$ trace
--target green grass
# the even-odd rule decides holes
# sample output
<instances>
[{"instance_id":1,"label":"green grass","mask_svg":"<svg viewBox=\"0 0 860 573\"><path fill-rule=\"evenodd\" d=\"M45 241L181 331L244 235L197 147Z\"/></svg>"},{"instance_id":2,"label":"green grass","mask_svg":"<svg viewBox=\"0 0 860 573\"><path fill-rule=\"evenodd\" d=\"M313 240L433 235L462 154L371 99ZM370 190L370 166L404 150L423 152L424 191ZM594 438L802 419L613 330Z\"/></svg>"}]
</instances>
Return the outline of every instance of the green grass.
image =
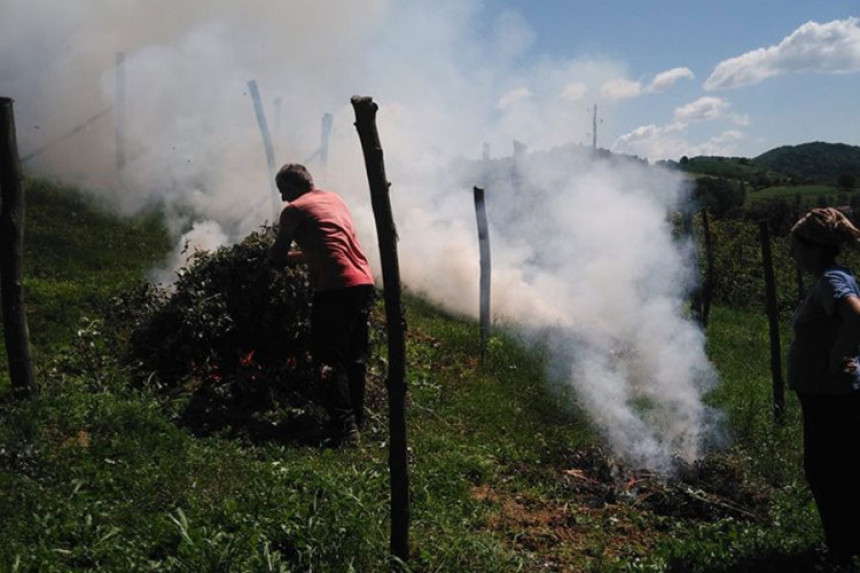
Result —
<instances>
[{"instance_id":1,"label":"green grass","mask_svg":"<svg viewBox=\"0 0 860 573\"><path fill-rule=\"evenodd\" d=\"M41 360L68 343L69 338L87 319L98 313L109 298L138 282L170 248L170 239L158 213L151 212L133 217L118 218L92 196L82 195L75 189L48 181L28 179L24 182L25 202L23 295L35 358ZM8 385L6 354L0 355L0 391Z\"/></svg>"},{"instance_id":2,"label":"green grass","mask_svg":"<svg viewBox=\"0 0 860 573\"><path fill-rule=\"evenodd\" d=\"M151 212L133 217L119 218L91 197L82 195L71 188L41 180L26 180L25 185L26 200L24 250L24 294L33 341L36 347L50 349L56 343L64 343L76 328L82 316L93 315L104 301L139 281L170 248L170 240L157 212Z\"/></svg>"},{"instance_id":3,"label":"green grass","mask_svg":"<svg viewBox=\"0 0 860 573\"><path fill-rule=\"evenodd\" d=\"M171 411L153 395L133 388L98 311L105 300L140 278L169 246L156 216L118 221L59 187L47 186L45 208L72 201L81 218L70 220L68 207L54 213L68 224L55 225L48 216L33 225L27 288L40 303L30 308L42 397L25 402L0 401L0 571L388 571L388 519L387 422L384 404L376 403L360 449L332 450L273 442L255 444L219 436L200 440L178 426ZM499 329L489 342L486 359L480 360L478 327L473 321L446 314L414 295L404 297L407 316L412 557L408 567L415 571L656 571L809 570L820 538L815 510L802 480L797 405L790 394L784 427L772 424L767 329L762 313L715 307L708 333L708 352L722 379L708 400L723 410L734 446L716 455L749 490L762 497L763 514L753 521L733 516L694 520L661 513L639 499L618 499L607 482L589 485L568 473L575 466L595 471L607 457L567 386L546 376L547 356ZM381 383L385 349L378 347L372 380ZM61 242L67 250L62 258L41 251ZM64 320L47 320L44 312L59 312ZM31 213L38 221L39 201L31 201Z\"/></svg>"},{"instance_id":4,"label":"green grass","mask_svg":"<svg viewBox=\"0 0 860 573\"><path fill-rule=\"evenodd\" d=\"M748 191L746 199L747 205L755 201L778 198L785 199L792 199L798 196L802 197L806 202L813 203L816 198L825 195L835 197L844 191L832 185L817 185L777 186L754 191Z\"/></svg>"}]
</instances>

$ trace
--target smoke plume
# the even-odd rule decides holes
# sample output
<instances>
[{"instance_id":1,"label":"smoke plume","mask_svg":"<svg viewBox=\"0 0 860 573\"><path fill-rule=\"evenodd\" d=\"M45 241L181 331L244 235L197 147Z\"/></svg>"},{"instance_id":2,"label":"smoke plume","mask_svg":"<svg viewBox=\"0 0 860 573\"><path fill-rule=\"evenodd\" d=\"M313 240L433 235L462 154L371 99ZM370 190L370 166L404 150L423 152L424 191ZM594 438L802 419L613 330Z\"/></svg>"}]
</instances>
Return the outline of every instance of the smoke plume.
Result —
<instances>
[{"instance_id":1,"label":"smoke plume","mask_svg":"<svg viewBox=\"0 0 860 573\"><path fill-rule=\"evenodd\" d=\"M540 339L553 353L553 373L567 381L615 451L638 464L663 470L675 454L689 459L700 455L710 415L700 400L715 379L703 350L703 334L683 316L682 303L691 286L689 245L673 239L666 213L684 199L684 183L674 175L633 162L593 161L573 143L590 138L592 101L611 115L615 100L599 101L601 85L625 75L624 63L594 56L560 60L529 53L535 36L516 11L497 12L478 0L429 2L306 0L291 1L168 0L13 0L0 23L0 94L15 98L21 155L44 148L26 164L28 172L78 182L110 197L126 213L153 204L166 205L180 250L189 239L234 241L275 216L265 157L247 82L253 78L260 88L278 163L306 161L321 187L341 192L353 209L365 247L375 260L375 235L360 147L354 131L350 95L371 95L381 105L378 119L400 238L401 269L405 283L454 311L476 315L478 260L471 186L486 181L493 256L493 312ZM124 53L125 166L118 178L114 150L116 109L65 140L63 136L115 103L117 52ZM328 112L334 116L327 165L320 164L321 117ZM509 158L513 138L533 149L516 167ZM494 158L485 169L476 160L487 142Z\"/></svg>"}]
</instances>

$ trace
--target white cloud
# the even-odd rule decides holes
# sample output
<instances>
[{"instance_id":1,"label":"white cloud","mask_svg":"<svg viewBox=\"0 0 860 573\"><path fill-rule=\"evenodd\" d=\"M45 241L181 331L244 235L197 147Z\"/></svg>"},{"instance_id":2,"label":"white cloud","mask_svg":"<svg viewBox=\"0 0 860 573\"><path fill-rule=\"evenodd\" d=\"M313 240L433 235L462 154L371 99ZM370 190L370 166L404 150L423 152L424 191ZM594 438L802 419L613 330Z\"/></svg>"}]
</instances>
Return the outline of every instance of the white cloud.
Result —
<instances>
[{"instance_id":1,"label":"white cloud","mask_svg":"<svg viewBox=\"0 0 860 573\"><path fill-rule=\"evenodd\" d=\"M652 159L676 159L685 154L689 154L690 145L673 130L669 130L666 126L651 124L638 127L630 132L619 137L612 146L613 151L625 153L630 153Z\"/></svg>"},{"instance_id":2,"label":"white cloud","mask_svg":"<svg viewBox=\"0 0 860 573\"><path fill-rule=\"evenodd\" d=\"M743 132L736 130L728 130L711 138L709 141L714 144L724 144L742 140L746 138L745 134Z\"/></svg>"},{"instance_id":3,"label":"white cloud","mask_svg":"<svg viewBox=\"0 0 860 573\"><path fill-rule=\"evenodd\" d=\"M618 138L612 146L613 151L638 155L652 160L669 159L677 160L683 156L714 155L731 156L736 154L735 142L746 139L746 134L736 130L728 130L699 143L692 143L685 138L681 124L675 123L662 126L652 124L638 127L630 132Z\"/></svg>"},{"instance_id":4,"label":"white cloud","mask_svg":"<svg viewBox=\"0 0 860 573\"><path fill-rule=\"evenodd\" d=\"M672 86L678 80L683 78L692 79L694 78L694 74L689 68L683 67L678 67L662 72L656 75L646 90L650 92L660 92L665 90Z\"/></svg>"},{"instance_id":5,"label":"white cloud","mask_svg":"<svg viewBox=\"0 0 860 573\"><path fill-rule=\"evenodd\" d=\"M528 88L522 87L512 90L501 97L497 105L498 108L504 109L520 101L530 98L532 94Z\"/></svg>"},{"instance_id":6,"label":"white cloud","mask_svg":"<svg viewBox=\"0 0 860 573\"><path fill-rule=\"evenodd\" d=\"M860 18L852 17L823 24L808 21L776 45L757 49L719 63L704 84L705 90L730 89L758 83L768 78L789 73L848 73L860 71Z\"/></svg>"},{"instance_id":7,"label":"white cloud","mask_svg":"<svg viewBox=\"0 0 860 573\"><path fill-rule=\"evenodd\" d=\"M601 86L600 91L602 95L610 99L626 99L638 96L642 93L643 89L642 83L625 79L614 79L606 82Z\"/></svg>"},{"instance_id":8,"label":"white cloud","mask_svg":"<svg viewBox=\"0 0 860 573\"><path fill-rule=\"evenodd\" d=\"M710 121L720 118L725 110L729 108L729 103L723 98L709 96L705 96L676 109L674 113L675 120L680 122L691 123Z\"/></svg>"},{"instance_id":9,"label":"white cloud","mask_svg":"<svg viewBox=\"0 0 860 573\"><path fill-rule=\"evenodd\" d=\"M583 83L573 82L575 83L570 83L564 86L560 96L562 100L569 101L576 101L581 99L584 97L588 90L587 86Z\"/></svg>"},{"instance_id":10,"label":"white cloud","mask_svg":"<svg viewBox=\"0 0 860 573\"><path fill-rule=\"evenodd\" d=\"M645 93L659 93L669 88L680 79L684 78L693 79L695 74L687 67L676 67L657 74L646 87L640 82L621 78L617 78L606 81L601 85L600 92L604 97L614 100L628 99L639 96Z\"/></svg>"},{"instance_id":11,"label":"white cloud","mask_svg":"<svg viewBox=\"0 0 860 573\"><path fill-rule=\"evenodd\" d=\"M748 126L751 122L750 118L748 114L733 114L729 116L729 117L732 122L736 125L741 126Z\"/></svg>"}]
</instances>

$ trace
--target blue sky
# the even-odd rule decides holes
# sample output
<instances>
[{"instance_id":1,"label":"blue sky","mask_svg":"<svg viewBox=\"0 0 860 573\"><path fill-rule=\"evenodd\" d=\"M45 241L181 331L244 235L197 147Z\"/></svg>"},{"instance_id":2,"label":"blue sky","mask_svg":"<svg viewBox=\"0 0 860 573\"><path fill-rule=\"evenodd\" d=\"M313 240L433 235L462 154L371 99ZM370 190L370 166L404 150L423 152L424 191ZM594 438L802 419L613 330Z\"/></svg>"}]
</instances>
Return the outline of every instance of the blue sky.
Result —
<instances>
[{"instance_id":1,"label":"blue sky","mask_svg":"<svg viewBox=\"0 0 860 573\"><path fill-rule=\"evenodd\" d=\"M582 97L583 110L597 103L602 122L598 130L600 146L655 158L702 154L735 155L752 157L777 146L819 141L860 144L860 114L858 110L860 78L860 4L843 0L811 1L773 0L705 2L609 0L598 2L581 2L508 0L488 3L486 9L518 13L531 31L531 44L525 56L533 60L606 58L620 64L626 73L617 79L619 87L627 87L627 96L608 97L592 91ZM661 90L647 89L656 75L674 69L675 81ZM728 73L707 82L722 63ZM766 68L774 75L760 77Z\"/></svg>"}]
</instances>

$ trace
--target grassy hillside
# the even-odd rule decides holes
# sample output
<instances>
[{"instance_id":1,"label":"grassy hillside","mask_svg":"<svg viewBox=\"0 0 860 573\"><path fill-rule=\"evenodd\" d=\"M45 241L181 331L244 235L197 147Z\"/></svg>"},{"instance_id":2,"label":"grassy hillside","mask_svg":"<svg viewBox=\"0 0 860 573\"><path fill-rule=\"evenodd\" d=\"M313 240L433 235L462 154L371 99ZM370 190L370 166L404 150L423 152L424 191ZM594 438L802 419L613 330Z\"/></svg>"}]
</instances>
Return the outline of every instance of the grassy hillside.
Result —
<instances>
[{"instance_id":1,"label":"grassy hillside","mask_svg":"<svg viewBox=\"0 0 860 573\"><path fill-rule=\"evenodd\" d=\"M697 156L681 162L680 167L695 177L708 176L749 182L753 185L757 185L761 181L769 182L781 179L781 175L767 166L745 158L712 156Z\"/></svg>"},{"instance_id":2,"label":"grassy hillside","mask_svg":"<svg viewBox=\"0 0 860 573\"><path fill-rule=\"evenodd\" d=\"M781 199L792 201L799 200L805 204L811 206L815 206L816 201L821 198L827 198L836 203L838 197L844 192L833 186L818 185L776 186L750 192L746 196L747 205L753 202L766 200ZM847 204L847 200L842 203Z\"/></svg>"},{"instance_id":3,"label":"grassy hillside","mask_svg":"<svg viewBox=\"0 0 860 573\"><path fill-rule=\"evenodd\" d=\"M139 281L170 248L170 240L158 214L150 213L128 218L118 218L92 196L85 196L72 188L44 180L28 180L23 183L26 197L24 252L24 294L30 331L37 360L67 344L71 336L83 323L83 318L96 315L108 299ZM0 358L0 389L8 382L5 351Z\"/></svg>"},{"instance_id":4,"label":"grassy hillside","mask_svg":"<svg viewBox=\"0 0 860 573\"><path fill-rule=\"evenodd\" d=\"M171 400L132 386L113 326L98 316L105 300L135 282L168 246L156 216L131 220L114 220L67 190L48 186L54 196L45 206L71 201L80 214L69 218L67 209L39 215L39 201L31 201L30 217L42 217L43 236L28 255L51 263L28 263L28 281L45 281L43 301L30 310L36 344L43 395L39 400L0 404L0 571L388 571L387 419L384 401L384 346L378 347L370 378L371 422L359 449L333 450L299 444L288 436L252 441L219 433L200 439L179 424ZM708 351L723 381L708 399L723 409L733 446L715 451L668 482L617 464L608 454L563 381L547 378L544 353L499 330L491 340L485 362L479 360L478 326L473 322L449 315L411 295L405 301L408 324L409 421L413 571L755 571L807 571L822 565L817 517L801 477L798 411L790 396L785 426L771 424L766 322L759 313L716 307L708 333ZM67 318L55 321L42 315L50 304ZM63 237L63 257L50 251ZM374 321L383 319L378 305Z\"/></svg>"},{"instance_id":5,"label":"grassy hillside","mask_svg":"<svg viewBox=\"0 0 860 573\"><path fill-rule=\"evenodd\" d=\"M799 181L820 182L836 184L839 176L845 174L860 175L860 147L837 143L813 142L794 146L784 146L773 149L755 158L755 162Z\"/></svg>"},{"instance_id":6,"label":"grassy hillside","mask_svg":"<svg viewBox=\"0 0 860 573\"><path fill-rule=\"evenodd\" d=\"M795 146L785 146L773 149L755 158L709 156L685 157L678 161L666 161L660 163L684 171L696 180L700 200L718 217L730 212L736 216L742 203L736 199L737 189L744 189L746 194L742 204L748 209L756 203L788 201L797 202L798 208L826 205L846 205L850 203L860 180L860 147L816 142Z\"/></svg>"}]
</instances>

